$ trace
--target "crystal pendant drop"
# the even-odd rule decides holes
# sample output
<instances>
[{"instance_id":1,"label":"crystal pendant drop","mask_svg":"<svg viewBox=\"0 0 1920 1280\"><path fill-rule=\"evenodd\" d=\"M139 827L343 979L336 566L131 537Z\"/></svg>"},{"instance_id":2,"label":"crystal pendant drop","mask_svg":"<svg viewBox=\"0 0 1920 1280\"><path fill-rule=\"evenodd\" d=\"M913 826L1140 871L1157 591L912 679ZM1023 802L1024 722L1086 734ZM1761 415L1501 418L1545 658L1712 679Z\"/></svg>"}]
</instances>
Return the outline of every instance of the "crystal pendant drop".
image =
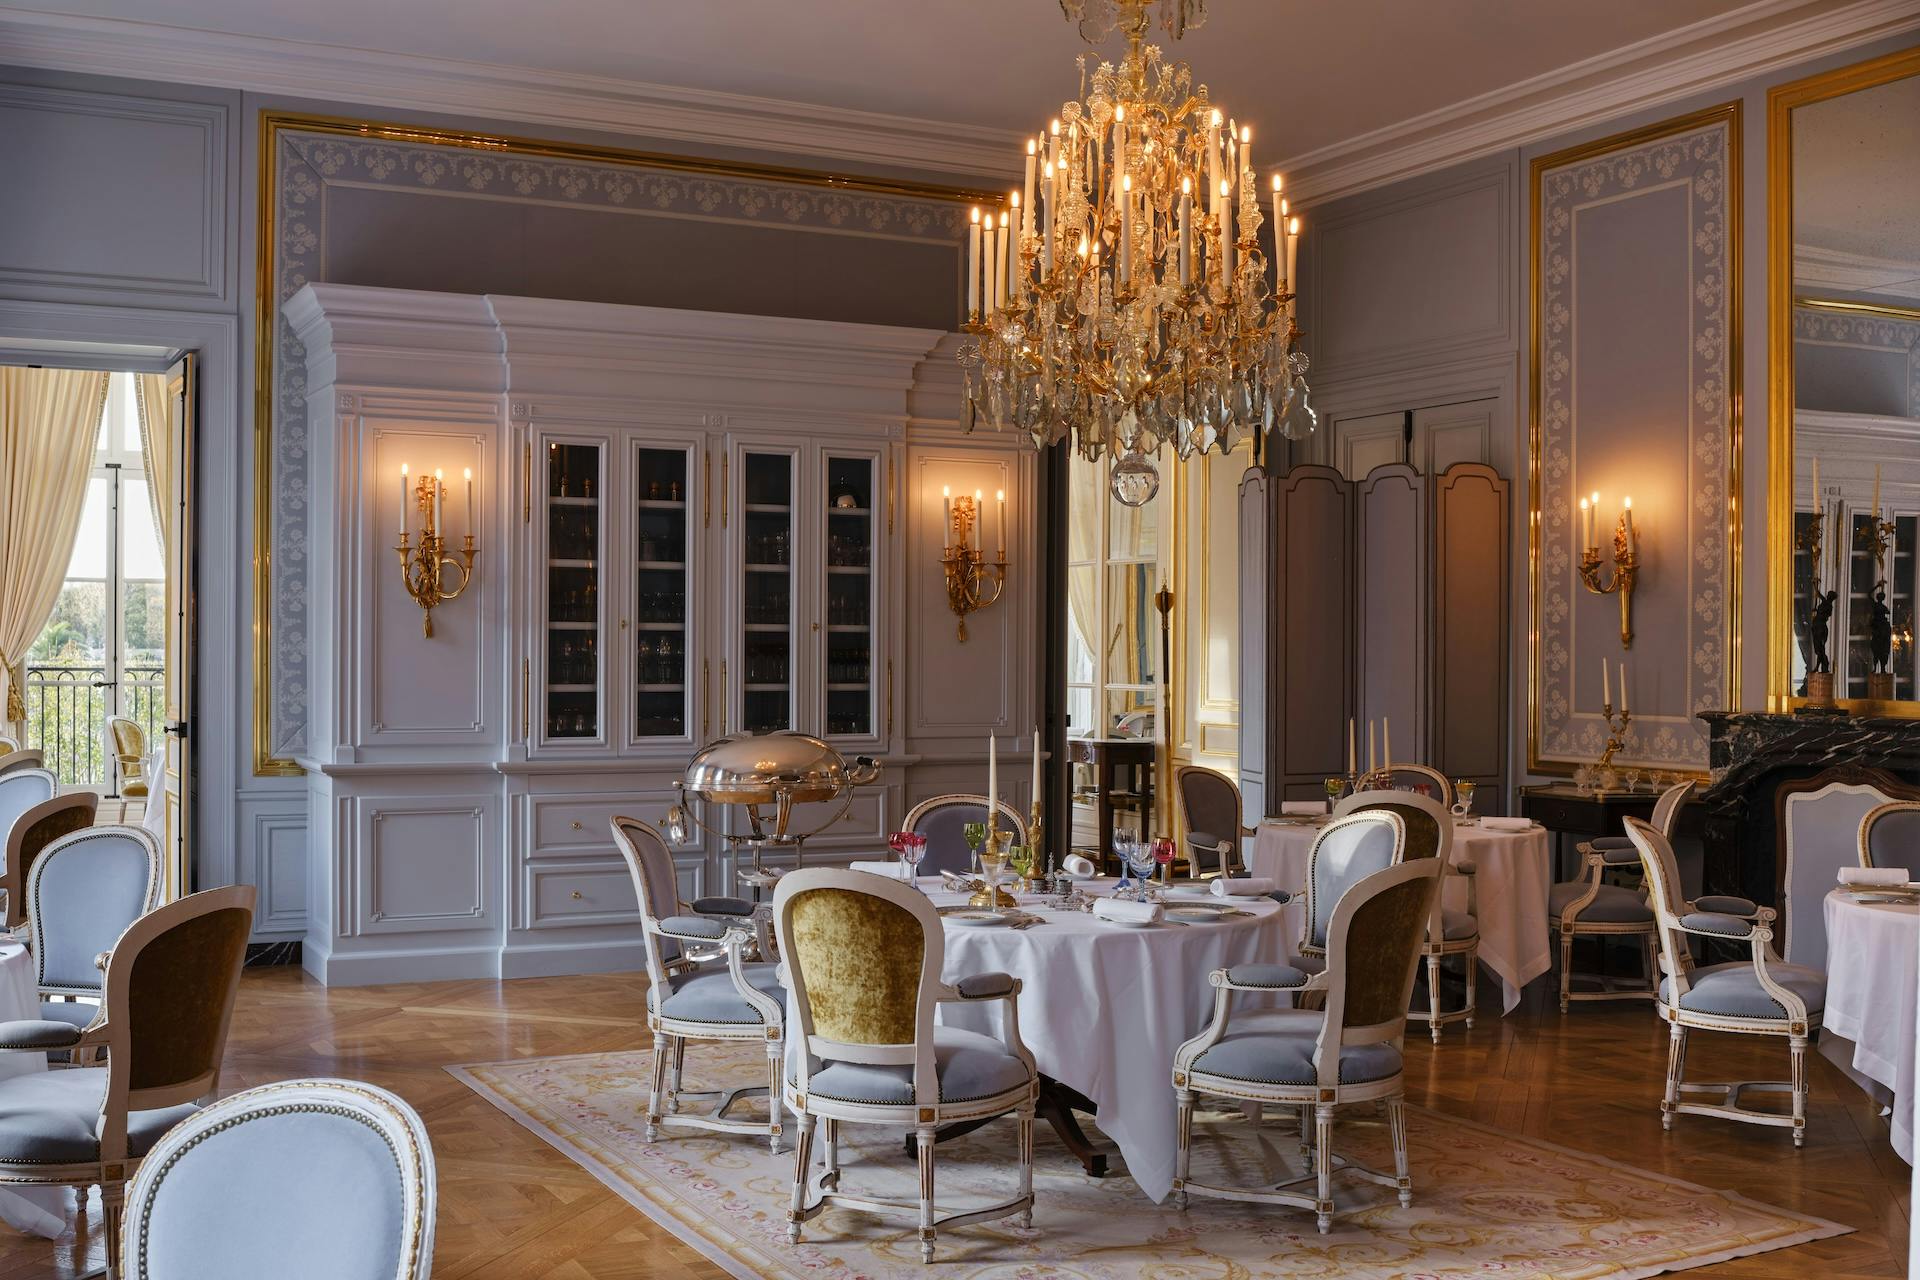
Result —
<instances>
[{"instance_id":1,"label":"crystal pendant drop","mask_svg":"<svg viewBox=\"0 0 1920 1280\"><path fill-rule=\"evenodd\" d=\"M662 832L671 844L684 844L689 840L691 833L687 812L683 805L676 803L667 810Z\"/></svg>"},{"instance_id":2,"label":"crystal pendant drop","mask_svg":"<svg viewBox=\"0 0 1920 1280\"><path fill-rule=\"evenodd\" d=\"M1160 478L1157 468L1149 458L1134 451L1123 456L1112 467L1110 490L1115 500L1124 506L1138 508L1151 501L1159 490Z\"/></svg>"}]
</instances>

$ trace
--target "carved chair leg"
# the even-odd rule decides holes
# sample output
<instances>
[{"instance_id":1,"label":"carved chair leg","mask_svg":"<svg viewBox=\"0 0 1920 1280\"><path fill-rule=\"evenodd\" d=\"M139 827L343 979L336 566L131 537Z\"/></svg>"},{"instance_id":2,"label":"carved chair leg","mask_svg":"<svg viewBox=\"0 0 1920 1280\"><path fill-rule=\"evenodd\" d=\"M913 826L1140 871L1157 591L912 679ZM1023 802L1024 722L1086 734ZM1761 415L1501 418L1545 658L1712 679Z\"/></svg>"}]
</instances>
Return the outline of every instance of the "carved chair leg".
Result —
<instances>
[{"instance_id":1,"label":"carved chair leg","mask_svg":"<svg viewBox=\"0 0 1920 1280\"><path fill-rule=\"evenodd\" d=\"M1017 1112L1019 1152L1019 1195L1028 1202L1016 1217L1016 1225L1023 1229L1032 1228L1032 1212L1035 1109L1031 1104Z\"/></svg>"},{"instance_id":2,"label":"carved chair leg","mask_svg":"<svg viewBox=\"0 0 1920 1280\"><path fill-rule=\"evenodd\" d=\"M798 1117L798 1134L796 1143L795 1166L787 1232L788 1243L798 1243L801 1239L802 1225L807 1207L807 1196L813 1140L816 1126L816 1116L803 1112Z\"/></svg>"},{"instance_id":3,"label":"carved chair leg","mask_svg":"<svg viewBox=\"0 0 1920 1280\"><path fill-rule=\"evenodd\" d=\"M769 1121L769 1148L771 1154L779 1155L783 1127L782 1084L781 1076L785 1051L781 1042L775 1041L768 1044L769 1067L769 1092L768 1099Z\"/></svg>"},{"instance_id":4,"label":"carved chair leg","mask_svg":"<svg viewBox=\"0 0 1920 1280\"><path fill-rule=\"evenodd\" d=\"M1185 1186L1189 1174L1192 1121L1195 1104L1194 1095L1191 1090L1182 1089L1176 1091L1176 1163L1173 1200L1176 1209L1187 1209L1189 1201Z\"/></svg>"},{"instance_id":5,"label":"carved chair leg","mask_svg":"<svg viewBox=\"0 0 1920 1280\"><path fill-rule=\"evenodd\" d=\"M822 1165L821 1186L826 1187L837 1187L839 1176L839 1120L825 1117L822 1122Z\"/></svg>"},{"instance_id":6,"label":"carved chair leg","mask_svg":"<svg viewBox=\"0 0 1920 1280\"><path fill-rule=\"evenodd\" d=\"M679 1096L682 1090L685 1052L687 1043L686 1037L677 1036L672 1038L672 1057L669 1082L667 1092L667 1109L669 1113L678 1113L680 1106Z\"/></svg>"},{"instance_id":7,"label":"carved chair leg","mask_svg":"<svg viewBox=\"0 0 1920 1280\"><path fill-rule=\"evenodd\" d=\"M1395 1162L1399 1202L1402 1207L1411 1207L1412 1195L1407 1148L1404 1098L1394 1097L1386 1102Z\"/></svg>"},{"instance_id":8,"label":"carved chair leg","mask_svg":"<svg viewBox=\"0 0 1920 1280\"><path fill-rule=\"evenodd\" d=\"M1473 1029L1477 1005L1477 987L1478 953L1477 944L1464 954L1465 992L1465 1012L1464 1027L1469 1030Z\"/></svg>"},{"instance_id":9,"label":"carved chair leg","mask_svg":"<svg viewBox=\"0 0 1920 1280\"><path fill-rule=\"evenodd\" d=\"M1315 1152L1316 1198L1316 1227L1323 1236L1331 1231L1333 1204L1331 1197L1331 1180L1333 1169L1333 1150L1332 1137L1334 1106L1330 1103L1318 1103L1315 1108L1316 1147Z\"/></svg>"},{"instance_id":10,"label":"carved chair leg","mask_svg":"<svg viewBox=\"0 0 1920 1280\"><path fill-rule=\"evenodd\" d=\"M1806 1056L1809 1040L1804 1036L1791 1036L1790 1041L1790 1051L1792 1066L1792 1094L1793 1140L1796 1148L1803 1148L1806 1128L1807 1075Z\"/></svg>"},{"instance_id":11,"label":"carved chair leg","mask_svg":"<svg viewBox=\"0 0 1920 1280\"><path fill-rule=\"evenodd\" d=\"M125 1182L112 1182L100 1184L107 1269L106 1273L110 1280L119 1277L122 1269L121 1230L125 1192Z\"/></svg>"},{"instance_id":12,"label":"carved chair leg","mask_svg":"<svg viewBox=\"0 0 1920 1280\"><path fill-rule=\"evenodd\" d=\"M1574 937L1573 933L1563 925L1560 936L1559 1004L1562 1014L1569 1013L1573 945Z\"/></svg>"},{"instance_id":13,"label":"carved chair leg","mask_svg":"<svg viewBox=\"0 0 1920 1280\"><path fill-rule=\"evenodd\" d=\"M649 1143L657 1137L662 1117L662 1100L665 1093L668 1067L669 1039L664 1033L656 1033L654 1041L651 1084L644 1137Z\"/></svg>"},{"instance_id":14,"label":"carved chair leg","mask_svg":"<svg viewBox=\"0 0 1920 1280\"><path fill-rule=\"evenodd\" d=\"M916 1128L920 1218L919 1231L920 1251L924 1263L932 1260L936 1237L934 1224L935 1162L936 1129L930 1125Z\"/></svg>"},{"instance_id":15,"label":"carved chair leg","mask_svg":"<svg viewBox=\"0 0 1920 1280\"><path fill-rule=\"evenodd\" d=\"M1299 1107L1300 1141L1301 1154L1310 1154L1314 1147L1315 1119L1315 1110L1313 1104L1304 1104Z\"/></svg>"},{"instance_id":16,"label":"carved chair leg","mask_svg":"<svg viewBox=\"0 0 1920 1280\"><path fill-rule=\"evenodd\" d=\"M1669 1061L1662 1107L1662 1124L1664 1130L1671 1130L1684 1072L1686 1052L1686 1028L1676 1022L1670 1025Z\"/></svg>"},{"instance_id":17,"label":"carved chair leg","mask_svg":"<svg viewBox=\"0 0 1920 1280\"><path fill-rule=\"evenodd\" d=\"M1441 1039L1441 1018L1442 1014L1441 993L1441 957L1436 953L1427 957L1430 1012L1429 1027L1432 1040L1437 1045Z\"/></svg>"}]
</instances>

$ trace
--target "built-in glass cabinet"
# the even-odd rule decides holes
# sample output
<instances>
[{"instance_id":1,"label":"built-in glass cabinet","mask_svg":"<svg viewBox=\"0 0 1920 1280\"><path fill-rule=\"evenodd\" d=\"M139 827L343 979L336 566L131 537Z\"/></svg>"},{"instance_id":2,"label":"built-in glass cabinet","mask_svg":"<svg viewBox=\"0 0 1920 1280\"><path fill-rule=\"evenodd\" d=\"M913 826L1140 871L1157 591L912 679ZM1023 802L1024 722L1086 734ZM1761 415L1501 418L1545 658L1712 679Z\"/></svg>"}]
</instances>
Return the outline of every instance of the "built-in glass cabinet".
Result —
<instances>
[{"instance_id":1,"label":"built-in glass cabinet","mask_svg":"<svg viewBox=\"0 0 1920 1280\"><path fill-rule=\"evenodd\" d=\"M795 500L798 455L793 452L742 448L739 453L741 499L735 540L739 577L739 660L734 676L740 687L738 728L750 733L795 728L794 684L796 643L794 582Z\"/></svg>"},{"instance_id":2,"label":"built-in glass cabinet","mask_svg":"<svg viewBox=\"0 0 1920 1280\"><path fill-rule=\"evenodd\" d=\"M558 439L546 442L542 556L545 582L544 635L538 661L543 737L555 741L602 740L602 673L604 448L598 443Z\"/></svg>"},{"instance_id":3,"label":"built-in glass cabinet","mask_svg":"<svg viewBox=\"0 0 1920 1280\"><path fill-rule=\"evenodd\" d=\"M691 650L693 537L691 523L690 450L635 446L630 504L632 511L633 596L628 603L632 624L633 740L687 739L694 710Z\"/></svg>"},{"instance_id":4,"label":"built-in glass cabinet","mask_svg":"<svg viewBox=\"0 0 1920 1280\"><path fill-rule=\"evenodd\" d=\"M871 737L875 732L876 693L874 623L878 601L876 575L876 513L880 497L880 461L877 455L850 455L823 452L824 579L820 597L824 602L824 644L821 651L824 732L830 736Z\"/></svg>"}]
</instances>

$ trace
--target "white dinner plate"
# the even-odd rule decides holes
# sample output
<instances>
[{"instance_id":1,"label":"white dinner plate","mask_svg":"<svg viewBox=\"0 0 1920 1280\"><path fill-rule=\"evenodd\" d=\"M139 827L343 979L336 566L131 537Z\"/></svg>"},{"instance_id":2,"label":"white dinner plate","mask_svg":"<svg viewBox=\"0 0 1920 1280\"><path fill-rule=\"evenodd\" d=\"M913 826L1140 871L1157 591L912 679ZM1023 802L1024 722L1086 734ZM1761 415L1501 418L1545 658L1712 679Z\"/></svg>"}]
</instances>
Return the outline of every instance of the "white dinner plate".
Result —
<instances>
[{"instance_id":1,"label":"white dinner plate","mask_svg":"<svg viewBox=\"0 0 1920 1280\"><path fill-rule=\"evenodd\" d=\"M1165 911L1166 916L1171 919L1201 922L1216 922L1225 917L1232 908L1220 907L1211 908L1197 904L1167 907Z\"/></svg>"},{"instance_id":2,"label":"white dinner plate","mask_svg":"<svg viewBox=\"0 0 1920 1280\"><path fill-rule=\"evenodd\" d=\"M1862 891L1860 892L1849 892L1846 896L1853 902L1863 904L1887 904L1920 905L1920 899L1911 894L1900 893Z\"/></svg>"},{"instance_id":3,"label":"white dinner plate","mask_svg":"<svg viewBox=\"0 0 1920 1280\"><path fill-rule=\"evenodd\" d=\"M943 921L957 926L974 928L1007 927L1013 923L1016 917L1010 913L989 911L984 909L966 909L945 913L942 917Z\"/></svg>"},{"instance_id":4,"label":"white dinner plate","mask_svg":"<svg viewBox=\"0 0 1920 1280\"><path fill-rule=\"evenodd\" d=\"M1120 919L1096 915L1092 917L1096 922L1117 928L1140 929L1151 927L1155 922L1150 920Z\"/></svg>"},{"instance_id":5,"label":"white dinner plate","mask_svg":"<svg viewBox=\"0 0 1920 1280\"><path fill-rule=\"evenodd\" d=\"M1212 894L1210 881L1184 884L1175 884L1167 887L1163 892L1167 897L1192 898L1210 898Z\"/></svg>"}]
</instances>

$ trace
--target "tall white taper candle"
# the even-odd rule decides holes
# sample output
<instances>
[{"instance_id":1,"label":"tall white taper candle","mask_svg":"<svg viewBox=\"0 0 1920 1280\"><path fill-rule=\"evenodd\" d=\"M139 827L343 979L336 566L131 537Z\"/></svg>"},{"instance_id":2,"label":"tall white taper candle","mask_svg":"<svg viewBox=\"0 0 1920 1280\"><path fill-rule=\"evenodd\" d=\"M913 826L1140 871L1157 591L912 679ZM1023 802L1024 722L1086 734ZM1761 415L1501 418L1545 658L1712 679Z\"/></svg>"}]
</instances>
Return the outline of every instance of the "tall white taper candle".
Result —
<instances>
[{"instance_id":1,"label":"tall white taper candle","mask_svg":"<svg viewBox=\"0 0 1920 1280\"><path fill-rule=\"evenodd\" d=\"M978 314L980 310L981 249L982 245L981 209L976 207L972 209L968 243L969 247L967 297L967 308L970 317Z\"/></svg>"},{"instance_id":2,"label":"tall white taper candle","mask_svg":"<svg viewBox=\"0 0 1920 1280\"><path fill-rule=\"evenodd\" d=\"M410 490L409 464L403 462L400 469L401 488L400 521L400 531L403 538L408 535L410 528L409 508Z\"/></svg>"}]
</instances>

